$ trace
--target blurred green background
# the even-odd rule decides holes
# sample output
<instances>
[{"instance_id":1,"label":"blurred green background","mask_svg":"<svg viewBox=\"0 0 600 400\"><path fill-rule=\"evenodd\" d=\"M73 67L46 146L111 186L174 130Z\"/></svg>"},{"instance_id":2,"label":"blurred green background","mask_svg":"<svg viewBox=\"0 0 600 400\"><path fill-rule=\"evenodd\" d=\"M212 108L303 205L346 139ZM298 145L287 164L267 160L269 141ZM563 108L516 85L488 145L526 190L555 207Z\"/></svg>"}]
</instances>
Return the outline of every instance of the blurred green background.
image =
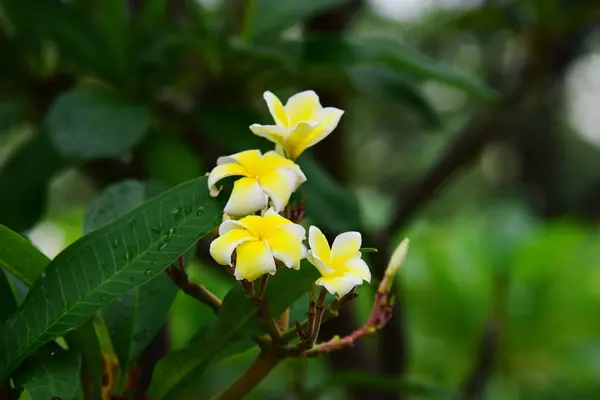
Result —
<instances>
[{"instance_id":1,"label":"blurred green background","mask_svg":"<svg viewBox=\"0 0 600 400\"><path fill-rule=\"evenodd\" d=\"M284 100L297 91L313 89L320 95L322 104L347 110L339 127L323 142L306 153L299 161L309 179L303 188L309 220L332 236L351 229L363 231L364 245L380 249L368 259L375 275L380 277L390 252L403 236L411 237L411 249L399 280L396 313L386 330L353 348L324 359L286 361L250 395L249 399L390 399L407 398L528 399L596 399L600 397L600 87L600 2L591 0L0 0L0 223L27 236L50 258L82 235L87 207L103 190L125 180L153 181L172 186L210 171L218 156L250 148L270 149L271 144L249 133L250 123L271 123L261 94L268 89ZM210 310L179 292L173 302L167 327L158 336L178 349L215 319ZM185 398L207 399L237 377L257 353L253 350L223 361L201 376ZM355 303L323 328L323 339L355 329L368 315L373 288L363 287ZM208 257L207 243L201 242L190 276L222 296L232 283Z\"/></svg>"}]
</instances>

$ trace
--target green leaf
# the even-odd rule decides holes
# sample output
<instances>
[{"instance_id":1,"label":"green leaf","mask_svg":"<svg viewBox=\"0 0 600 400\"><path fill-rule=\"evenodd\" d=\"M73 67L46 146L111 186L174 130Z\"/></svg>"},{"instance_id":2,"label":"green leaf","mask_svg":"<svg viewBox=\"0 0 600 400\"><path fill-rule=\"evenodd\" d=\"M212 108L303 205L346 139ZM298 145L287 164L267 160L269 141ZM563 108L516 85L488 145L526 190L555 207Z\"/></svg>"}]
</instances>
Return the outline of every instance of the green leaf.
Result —
<instances>
[{"instance_id":1,"label":"green leaf","mask_svg":"<svg viewBox=\"0 0 600 400\"><path fill-rule=\"evenodd\" d=\"M481 81L475 76L459 70L443 61L430 58L414 49L399 45L396 41L382 39L370 40L354 41L353 45L358 53L369 60L382 62L393 71L415 80L424 81L432 80L452 86L489 101L495 100L498 94L485 83Z\"/></svg>"},{"instance_id":2,"label":"green leaf","mask_svg":"<svg viewBox=\"0 0 600 400\"><path fill-rule=\"evenodd\" d=\"M118 97L115 93L98 86L84 85L75 88L58 96L52 105L46 118L46 124L50 138L59 152L67 158L82 159L90 159L121 156L139 141L146 132L150 124L150 118L148 109L146 105Z\"/></svg>"},{"instance_id":3,"label":"green leaf","mask_svg":"<svg viewBox=\"0 0 600 400\"><path fill-rule=\"evenodd\" d=\"M123 295L113 302L104 307L103 314L113 348L118 358L121 369L125 371L136 359L153 338L164 322L177 292L177 288L170 280L166 274L160 274L149 282ZM109 187L91 203L84 219L84 233L86 234L97 229L138 206L161 191L162 186L150 183L144 183L137 181L123 181Z\"/></svg>"},{"instance_id":4,"label":"green leaf","mask_svg":"<svg viewBox=\"0 0 600 400\"><path fill-rule=\"evenodd\" d=\"M328 231L332 233L357 230L360 230L361 225L358 201L353 193L332 178L318 163L310 154L306 153L299 158L298 162L308 179L299 189L305 204L308 216L316 221Z\"/></svg>"},{"instance_id":5,"label":"green leaf","mask_svg":"<svg viewBox=\"0 0 600 400\"><path fill-rule=\"evenodd\" d=\"M262 326L257 319L258 312L255 306L246 296L240 285L236 285L226 296L219 311L217 322L205 339L197 340L179 351L171 354L160 361L155 370L152 382L147 395L154 400L169 399L176 398L175 393L189 385L190 380L197 378L207 367L212 362L231 346L243 339L264 331ZM309 290L311 285L318 277L318 271L304 260L300 271L285 269L279 270L276 275L270 278L265 295L265 299L269 304L273 315L278 316Z\"/></svg>"},{"instance_id":6,"label":"green leaf","mask_svg":"<svg viewBox=\"0 0 600 400\"><path fill-rule=\"evenodd\" d=\"M33 226L41 217L46 210L47 190L49 182L53 176L67 165L63 158L58 154L45 134L38 134L20 148L3 166L0 173L0 193L7 194L0 197L0 223L17 232L24 232Z\"/></svg>"},{"instance_id":7,"label":"green leaf","mask_svg":"<svg viewBox=\"0 0 600 400\"><path fill-rule=\"evenodd\" d=\"M0 134L6 131L13 126L18 124L22 122L25 118L23 105L16 101L12 100L6 100L4 101L0 101Z\"/></svg>"},{"instance_id":8,"label":"green leaf","mask_svg":"<svg viewBox=\"0 0 600 400\"><path fill-rule=\"evenodd\" d=\"M61 53L65 55L68 59L87 72L92 71L105 78L112 79L116 77L112 60L106 49L106 45L93 20L76 2L66 2L58 0L4 0L2 5L4 10L18 33L24 37L34 37L39 41L50 41L57 45Z\"/></svg>"},{"instance_id":9,"label":"green leaf","mask_svg":"<svg viewBox=\"0 0 600 400\"><path fill-rule=\"evenodd\" d=\"M84 216L83 230L85 235L97 229L98 229L137 207L147 200L159 194L167 189L164 185L153 182L146 183L135 180L124 180L108 187L102 193L92 200Z\"/></svg>"},{"instance_id":10,"label":"green leaf","mask_svg":"<svg viewBox=\"0 0 600 400\"><path fill-rule=\"evenodd\" d=\"M15 386L27 389L30 395L33 400L47 400L51 399L72 400L76 398L80 384L80 378L81 358L79 353L72 350L66 351L62 349L55 343L50 343L42 348L33 356L25 362L13 376Z\"/></svg>"},{"instance_id":11,"label":"green leaf","mask_svg":"<svg viewBox=\"0 0 600 400\"><path fill-rule=\"evenodd\" d=\"M255 135L249 130L249 126L254 123L261 120L260 115L252 109L241 107L205 106L200 109L197 115L197 121L205 135L224 149L231 152L238 152L250 149L258 149L265 151L273 149L274 145L267 141Z\"/></svg>"},{"instance_id":12,"label":"green leaf","mask_svg":"<svg viewBox=\"0 0 600 400\"><path fill-rule=\"evenodd\" d=\"M122 83L126 84L135 77L128 76L131 63L130 58L131 51L130 46L130 42L129 23L127 13L128 3L122 0L103 0L97 3L97 12L101 33L106 44L107 50L111 57L115 71L121 79Z\"/></svg>"},{"instance_id":13,"label":"green leaf","mask_svg":"<svg viewBox=\"0 0 600 400\"><path fill-rule=\"evenodd\" d=\"M141 7L139 15L137 19L136 24L143 30L148 30L154 28L160 24L164 18L167 13L167 0L151 0L144 3Z\"/></svg>"},{"instance_id":14,"label":"green leaf","mask_svg":"<svg viewBox=\"0 0 600 400\"><path fill-rule=\"evenodd\" d=\"M256 41L261 40L276 39L282 31L294 25L302 22L308 18L316 14L337 6L343 4L345 0L315 0L293 1L267 0L256 0L248 4L254 5L247 10L248 14L244 29L243 36L247 39Z\"/></svg>"},{"instance_id":15,"label":"green leaf","mask_svg":"<svg viewBox=\"0 0 600 400\"><path fill-rule=\"evenodd\" d=\"M83 358L82 367L83 376L87 377L89 381L84 379L82 387L85 399L96 400L102 400L103 360L102 353L99 341L94 325L94 318L92 317L79 328L67 334L66 337L70 347L80 352Z\"/></svg>"},{"instance_id":16,"label":"green leaf","mask_svg":"<svg viewBox=\"0 0 600 400\"><path fill-rule=\"evenodd\" d=\"M8 271L27 286L31 286L39 277L43 272L50 260L25 238L0 224L0 266Z\"/></svg>"},{"instance_id":17,"label":"green leaf","mask_svg":"<svg viewBox=\"0 0 600 400\"><path fill-rule=\"evenodd\" d=\"M377 100L395 103L399 103L418 113L429 126L438 126L442 124L437 113L428 100L423 96L415 82L405 76L385 67L371 67L357 66L348 68L348 72L355 86L360 92Z\"/></svg>"},{"instance_id":18,"label":"green leaf","mask_svg":"<svg viewBox=\"0 0 600 400\"><path fill-rule=\"evenodd\" d=\"M4 271L0 271L0 327L17 308L17 302L13 290L12 286L9 281Z\"/></svg>"},{"instance_id":19,"label":"green leaf","mask_svg":"<svg viewBox=\"0 0 600 400\"><path fill-rule=\"evenodd\" d=\"M10 318L0 330L0 379L6 378L22 361L26 356L46 342L82 325L95 311L127 292L136 288L151 280L222 221L222 201L209 197L206 177L200 177L161 194L113 222L78 240L58 255L47 268L45 278L37 281L30 291L25 302L14 316Z\"/></svg>"},{"instance_id":20,"label":"green leaf","mask_svg":"<svg viewBox=\"0 0 600 400\"><path fill-rule=\"evenodd\" d=\"M186 181L202 174L201 165L201 161L195 153L182 141L172 136L162 132L159 132L148 136L143 145L145 163L148 175L150 179L161 181L169 185L175 185Z\"/></svg>"}]
</instances>

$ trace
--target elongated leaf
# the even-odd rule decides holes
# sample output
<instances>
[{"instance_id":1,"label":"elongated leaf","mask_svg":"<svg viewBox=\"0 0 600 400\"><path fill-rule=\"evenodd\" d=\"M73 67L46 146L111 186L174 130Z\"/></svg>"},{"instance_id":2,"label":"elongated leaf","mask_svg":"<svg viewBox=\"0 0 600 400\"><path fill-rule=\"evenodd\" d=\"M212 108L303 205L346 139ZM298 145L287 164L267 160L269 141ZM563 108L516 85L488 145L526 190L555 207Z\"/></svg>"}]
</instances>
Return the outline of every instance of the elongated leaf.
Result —
<instances>
[{"instance_id":1,"label":"elongated leaf","mask_svg":"<svg viewBox=\"0 0 600 400\"><path fill-rule=\"evenodd\" d=\"M101 349L94 325L94 318L92 317L79 328L67 334L66 337L71 348L80 352L82 356L82 373L83 377L82 388L85 395L84 399L101 400L102 395L103 362Z\"/></svg>"},{"instance_id":2,"label":"elongated leaf","mask_svg":"<svg viewBox=\"0 0 600 400\"><path fill-rule=\"evenodd\" d=\"M17 308L17 302L11 285L4 271L0 271L0 327Z\"/></svg>"},{"instance_id":3,"label":"elongated leaf","mask_svg":"<svg viewBox=\"0 0 600 400\"><path fill-rule=\"evenodd\" d=\"M275 39L282 31L300 22L313 15L344 3L344 0L314 0L292 1L268 0L257 0L253 8L247 11L252 15L245 27L244 37L253 40Z\"/></svg>"},{"instance_id":4,"label":"elongated leaf","mask_svg":"<svg viewBox=\"0 0 600 400\"><path fill-rule=\"evenodd\" d=\"M254 304L248 299L238 284L227 295L219 312L217 322L205 339L197 341L179 351L169 355L159 362L155 370L152 383L147 395L154 400L174 399L178 391L182 390L189 384L189 380L195 379L204 371L206 367L237 341L242 340L262 331L263 327L257 319L258 312ZM318 278L318 271L308 263L304 261L300 271L286 269L278 271L276 275L270 279L264 299L269 303L273 315L278 316L299 298L310 289L310 285Z\"/></svg>"},{"instance_id":5,"label":"elongated leaf","mask_svg":"<svg viewBox=\"0 0 600 400\"><path fill-rule=\"evenodd\" d=\"M355 86L363 95L368 96L376 100L400 104L418 113L425 122L431 126L439 126L441 123L436 111L422 94L416 82L399 73L384 67L362 67L349 67L348 72Z\"/></svg>"},{"instance_id":6,"label":"elongated leaf","mask_svg":"<svg viewBox=\"0 0 600 400\"><path fill-rule=\"evenodd\" d=\"M147 107L143 104L121 98L109 90L89 85L91 86L80 86L58 96L52 105L45 121L49 135L56 148L64 157L78 159L92 159L96 158L120 156L140 140L149 127L150 119Z\"/></svg>"},{"instance_id":7,"label":"elongated leaf","mask_svg":"<svg viewBox=\"0 0 600 400\"><path fill-rule=\"evenodd\" d=\"M114 350L118 358L121 369L126 370L150 342L164 322L178 289L170 280L166 274L160 274L147 283L119 297L116 302L110 303L102 310ZM108 188L91 203L84 219L84 233L88 233L108 223L129 211L160 192L164 187L158 184L127 180L113 185Z\"/></svg>"},{"instance_id":8,"label":"elongated leaf","mask_svg":"<svg viewBox=\"0 0 600 400\"><path fill-rule=\"evenodd\" d=\"M4 226L0 225L0 267L6 269L27 286L31 286L43 272L50 260L25 238L9 229Z\"/></svg>"},{"instance_id":9,"label":"elongated leaf","mask_svg":"<svg viewBox=\"0 0 600 400\"><path fill-rule=\"evenodd\" d=\"M135 180L124 180L108 187L98 196L93 199L85 213L83 230L84 234L88 234L97 229L115 220L124 214L139 206L145 201L153 197L166 190L166 186L161 184L152 182L148 183Z\"/></svg>"},{"instance_id":10,"label":"elongated leaf","mask_svg":"<svg viewBox=\"0 0 600 400\"><path fill-rule=\"evenodd\" d=\"M337 233L346 231L359 230L361 225L359 208L357 199L353 192L344 187L333 179L318 163L311 155L306 153L301 156L298 162L308 179L300 188L299 190L305 202L307 214L319 224L321 224L328 232Z\"/></svg>"},{"instance_id":11,"label":"elongated leaf","mask_svg":"<svg viewBox=\"0 0 600 400\"><path fill-rule=\"evenodd\" d=\"M73 2L67 2L59 0L2 0L3 9L14 26L21 36L32 37L40 41L47 40L52 41L67 58L78 66L106 78L112 79L116 76L112 62L105 44L92 18Z\"/></svg>"},{"instance_id":12,"label":"elongated leaf","mask_svg":"<svg viewBox=\"0 0 600 400\"><path fill-rule=\"evenodd\" d=\"M0 175L0 193L7 194L0 196L0 223L13 230L21 233L32 227L41 217L45 211L47 198L47 189L50 179L59 171L67 165L65 161L56 151L45 134L38 134L28 142L13 155L2 168Z\"/></svg>"},{"instance_id":13,"label":"elongated leaf","mask_svg":"<svg viewBox=\"0 0 600 400\"><path fill-rule=\"evenodd\" d=\"M79 353L73 350L67 351L64 350L54 343L50 343L41 349L33 356L25 362L13 376L16 387L21 387L26 388L33 400L47 400L51 399L72 400L76 398L80 384L80 378L81 358Z\"/></svg>"},{"instance_id":14,"label":"elongated leaf","mask_svg":"<svg viewBox=\"0 0 600 400\"><path fill-rule=\"evenodd\" d=\"M217 225L222 220L222 203L209 197L206 177L202 177L174 188L158 196L106 226L78 240L58 255L47 268L45 278L37 281L30 291L28 297L17 313L0 329L0 379L6 378L22 361L26 356L49 340L80 326L97 310L127 292L151 280Z\"/></svg>"},{"instance_id":15,"label":"elongated leaf","mask_svg":"<svg viewBox=\"0 0 600 400\"><path fill-rule=\"evenodd\" d=\"M121 0L101 0L97 5L98 14L99 30L106 44L107 51L113 61L113 68L121 80L125 84L134 77L129 77L129 70L131 63L129 59L131 54L130 45L130 36L128 26L127 3Z\"/></svg>"}]
</instances>

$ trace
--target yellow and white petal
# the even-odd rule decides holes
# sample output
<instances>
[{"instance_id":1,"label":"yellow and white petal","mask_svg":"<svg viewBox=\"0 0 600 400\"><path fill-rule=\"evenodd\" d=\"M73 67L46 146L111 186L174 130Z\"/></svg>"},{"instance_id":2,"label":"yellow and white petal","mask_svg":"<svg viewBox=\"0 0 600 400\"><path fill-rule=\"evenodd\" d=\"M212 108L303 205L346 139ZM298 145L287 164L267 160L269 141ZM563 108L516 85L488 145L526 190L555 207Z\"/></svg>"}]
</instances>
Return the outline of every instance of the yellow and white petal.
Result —
<instances>
[{"instance_id":1,"label":"yellow and white petal","mask_svg":"<svg viewBox=\"0 0 600 400\"><path fill-rule=\"evenodd\" d=\"M238 164L224 164L218 165L210 172L208 179L208 186L212 196L214 196L219 193L215 186L218 181L227 177L234 176L247 176L246 170L242 166Z\"/></svg>"},{"instance_id":2,"label":"yellow and white petal","mask_svg":"<svg viewBox=\"0 0 600 400\"><path fill-rule=\"evenodd\" d=\"M327 276L335 272L335 271L328 266L318 257L315 254L312 250L308 250L306 254L306 258L314 267L318 269L322 276Z\"/></svg>"},{"instance_id":3,"label":"yellow and white petal","mask_svg":"<svg viewBox=\"0 0 600 400\"><path fill-rule=\"evenodd\" d=\"M290 127L302 121L307 121L311 120L312 116L318 112L322 107L319 101L318 95L313 90L308 90L296 94L290 97L286 103L285 108L289 121L288 122Z\"/></svg>"},{"instance_id":4,"label":"yellow and white petal","mask_svg":"<svg viewBox=\"0 0 600 400\"><path fill-rule=\"evenodd\" d=\"M257 215L250 215L240 219L238 222L243 228L247 230L254 236L258 238L262 236L264 222L262 217Z\"/></svg>"},{"instance_id":5,"label":"yellow and white petal","mask_svg":"<svg viewBox=\"0 0 600 400\"><path fill-rule=\"evenodd\" d=\"M301 260L305 254L302 243L305 237L305 230L301 225L293 224L286 224L269 233L266 239L273 255L277 259L281 261L289 268L299 269Z\"/></svg>"},{"instance_id":6,"label":"yellow and white petal","mask_svg":"<svg viewBox=\"0 0 600 400\"><path fill-rule=\"evenodd\" d=\"M371 274L368 266L365 261L358 257L356 257L347 261L345 265L347 272L369 283L371 279Z\"/></svg>"},{"instance_id":7,"label":"yellow and white petal","mask_svg":"<svg viewBox=\"0 0 600 400\"><path fill-rule=\"evenodd\" d=\"M321 277L315 282L317 285L325 287L328 292L333 295L337 294L340 298L350 292L353 288L362 283L362 279L361 279L349 274L341 276L337 275L329 277Z\"/></svg>"},{"instance_id":8,"label":"yellow and white petal","mask_svg":"<svg viewBox=\"0 0 600 400\"><path fill-rule=\"evenodd\" d=\"M288 117L285 109L282 103L278 97L269 91L265 91L263 97L267 104L269 110L276 124L280 126L288 126Z\"/></svg>"},{"instance_id":9,"label":"yellow and white petal","mask_svg":"<svg viewBox=\"0 0 600 400\"><path fill-rule=\"evenodd\" d=\"M254 134L260 137L262 137L278 145L283 146L286 137L290 135L291 129L289 128L283 127L275 125L268 125L252 124L249 128L252 132Z\"/></svg>"},{"instance_id":10,"label":"yellow and white petal","mask_svg":"<svg viewBox=\"0 0 600 400\"><path fill-rule=\"evenodd\" d=\"M302 152L303 145L309 138L312 134L313 130L318 127L318 123L314 122L300 122L293 126L291 133L287 137L285 143L285 148L287 157L295 160L299 157Z\"/></svg>"},{"instance_id":11,"label":"yellow and white petal","mask_svg":"<svg viewBox=\"0 0 600 400\"><path fill-rule=\"evenodd\" d=\"M235 160L239 164L244 167L248 174L256 176L252 171L259 170L262 164L262 153L258 150L247 150L228 156Z\"/></svg>"},{"instance_id":12,"label":"yellow and white petal","mask_svg":"<svg viewBox=\"0 0 600 400\"><path fill-rule=\"evenodd\" d=\"M284 217L277 213L273 207L270 207L264 215L262 220L263 234L267 237L270 233L270 232L284 225L292 224L292 222Z\"/></svg>"},{"instance_id":13,"label":"yellow and white petal","mask_svg":"<svg viewBox=\"0 0 600 400\"><path fill-rule=\"evenodd\" d=\"M237 252L235 270L235 276L237 280L247 279L249 281L253 281L266 273L274 274L276 270L276 265L268 245L265 241L252 241L243 243L237 247Z\"/></svg>"},{"instance_id":14,"label":"yellow and white petal","mask_svg":"<svg viewBox=\"0 0 600 400\"><path fill-rule=\"evenodd\" d=\"M255 239L248 231L235 229L222 235L211 242L209 251L211 255L216 262L222 265L231 265L231 256L234 250L241 244Z\"/></svg>"},{"instance_id":15,"label":"yellow and white petal","mask_svg":"<svg viewBox=\"0 0 600 400\"><path fill-rule=\"evenodd\" d=\"M309 243L312 253L328 266L331 259L331 252L330 247L326 238L319 228L315 226L309 226Z\"/></svg>"},{"instance_id":16,"label":"yellow and white petal","mask_svg":"<svg viewBox=\"0 0 600 400\"><path fill-rule=\"evenodd\" d=\"M242 216L251 214L267 206L268 198L261 188L257 179L251 178L241 178L235 182L231 195L224 209L225 213L235 216Z\"/></svg>"},{"instance_id":17,"label":"yellow and white petal","mask_svg":"<svg viewBox=\"0 0 600 400\"><path fill-rule=\"evenodd\" d=\"M289 169L283 168L276 168L278 169L273 169L261 175L258 180L262 189L270 198L274 207L275 211L279 212L283 210L287 204L293 192L297 185L298 178L296 174Z\"/></svg>"},{"instance_id":18,"label":"yellow and white petal","mask_svg":"<svg viewBox=\"0 0 600 400\"><path fill-rule=\"evenodd\" d=\"M310 133L303 141L296 146L299 154L323 140L337 127L344 112L343 110L331 107L327 107L319 111L315 116L313 121L318 123Z\"/></svg>"},{"instance_id":19,"label":"yellow and white petal","mask_svg":"<svg viewBox=\"0 0 600 400\"><path fill-rule=\"evenodd\" d=\"M247 228L241 222L237 220L227 219L222 222L219 227L219 235L221 236L232 230L244 230Z\"/></svg>"},{"instance_id":20,"label":"yellow and white petal","mask_svg":"<svg viewBox=\"0 0 600 400\"><path fill-rule=\"evenodd\" d=\"M348 259L358 257L362 242L361 234L358 232L346 232L337 236L334 241L331 248L331 256L332 264L345 263Z\"/></svg>"},{"instance_id":21,"label":"yellow and white petal","mask_svg":"<svg viewBox=\"0 0 600 400\"><path fill-rule=\"evenodd\" d=\"M294 162L289 159L285 158L273 151L265 153L263 157L263 168L285 168L291 170L297 177L296 184L293 190L295 190L303 183L307 180L305 175L299 166Z\"/></svg>"}]
</instances>

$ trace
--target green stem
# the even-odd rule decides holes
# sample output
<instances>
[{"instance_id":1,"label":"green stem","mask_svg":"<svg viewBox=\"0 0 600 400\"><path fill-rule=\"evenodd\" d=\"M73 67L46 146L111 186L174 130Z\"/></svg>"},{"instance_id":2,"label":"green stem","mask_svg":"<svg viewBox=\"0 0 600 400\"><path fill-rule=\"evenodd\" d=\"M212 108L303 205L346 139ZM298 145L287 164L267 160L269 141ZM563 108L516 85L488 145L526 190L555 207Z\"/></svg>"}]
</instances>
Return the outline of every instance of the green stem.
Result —
<instances>
[{"instance_id":1,"label":"green stem","mask_svg":"<svg viewBox=\"0 0 600 400\"><path fill-rule=\"evenodd\" d=\"M221 393L211 399L212 400L233 400L242 399L260 383L273 369L277 365L281 359L274 353L268 350L264 350L252 364L231 386Z\"/></svg>"}]
</instances>

